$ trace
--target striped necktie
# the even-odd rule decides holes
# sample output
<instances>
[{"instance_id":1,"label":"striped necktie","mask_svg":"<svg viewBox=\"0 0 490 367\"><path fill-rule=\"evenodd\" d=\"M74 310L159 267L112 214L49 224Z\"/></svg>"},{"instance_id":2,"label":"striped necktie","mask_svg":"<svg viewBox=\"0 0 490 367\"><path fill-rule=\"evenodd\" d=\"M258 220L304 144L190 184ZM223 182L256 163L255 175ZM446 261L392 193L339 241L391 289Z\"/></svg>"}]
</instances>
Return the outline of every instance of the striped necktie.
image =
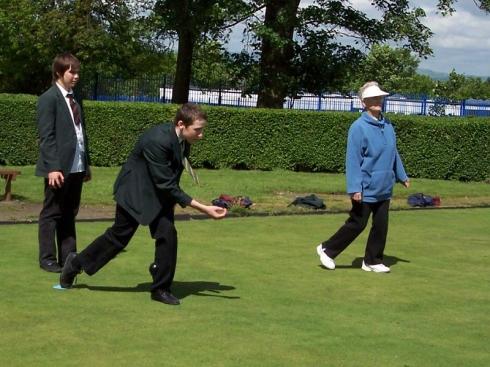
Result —
<instances>
[{"instance_id":1,"label":"striped necktie","mask_svg":"<svg viewBox=\"0 0 490 367\"><path fill-rule=\"evenodd\" d=\"M192 178L192 179L195 184L199 185L199 180L197 174L193 169L187 157L184 156L185 144L185 140L184 140L180 143L182 159L184 166L185 170L189 173Z\"/></svg>"},{"instance_id":2,"label":"striped necktie","mask_svg":"<svg viewBox=\"0 0 490 367\"><path fill-rule=\"evenodd\" d=\"M75 124L78 125L80 124L81 120L79 107L78 106L74 99L74 97L72 93L68 93L66 97L69 99L69 103L72 111Z\"/></svg>"}]
</instances>

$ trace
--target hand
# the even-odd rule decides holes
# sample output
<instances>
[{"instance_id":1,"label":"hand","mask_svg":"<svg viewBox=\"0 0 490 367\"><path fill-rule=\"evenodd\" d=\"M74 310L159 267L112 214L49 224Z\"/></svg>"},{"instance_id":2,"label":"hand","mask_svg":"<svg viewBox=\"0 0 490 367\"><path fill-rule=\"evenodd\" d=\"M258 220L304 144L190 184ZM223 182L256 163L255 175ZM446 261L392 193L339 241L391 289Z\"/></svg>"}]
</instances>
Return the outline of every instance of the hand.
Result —
<instances>
[{"instance_id":1,"label":"hand","mask_svg":"<svg viewBox=\"0 0 490 367\"><path fill-rule=\"evenodd\" d=\"M87 168L86 173L83 179L83 182L87 182L91 180L92 178L91 170L90 166L87 166Z\"/></svg>"},{"instance_id":2,"label":"hand","mask_svg":"<svg viewBox=\"0 0 490 367\"><path fill-rule=\"evenodd\" d=\"M405 188L409 188L410 186L410 182L408 179L402 183Z\"/></svg>"},{"instance_id":3,"label":"hand","mask_svg":"<svg viewBox=\"0 0 490 367\"><path fill-rule=\"evenodd\" d=\"M362 200L362 194L359 192L357 192L351 195L351 199L354 201L359 202Z\"/></svg>"},{"instance_id":4,"label":"hand","mask_svg":"<svg viewBox=\"0 0 490 367\"><path fill-rule=\"evenodd\" d=\"M227 209L225 208L220 207L216 206L208 206L206 212L209 216L215 219L221 219L225 217L227 213Z\"/></svg>"},{"instance_id":5,"label":"hand","mask_svg":"<svg viewBox=\"0 0 490 367\"><path fill-rule=\"evenodd\" d=\"M49 187L56 189L57 188L61 188L64 182L64 177L61 171L54 171L48 173L48 183Z\"/></svg>"},{"instance_id":6,"label":"hand","mask_svg":"<svg viewBox=\"0 0 490 367\"><path fill-rule=\"evenodd\" d=\"M225 217L227 213L227 209L216 206L210 205L206 205L202 204L196 200L192 199L190 206L202 212L215 219L221 219Z\"/></svg>"}]
</instances>

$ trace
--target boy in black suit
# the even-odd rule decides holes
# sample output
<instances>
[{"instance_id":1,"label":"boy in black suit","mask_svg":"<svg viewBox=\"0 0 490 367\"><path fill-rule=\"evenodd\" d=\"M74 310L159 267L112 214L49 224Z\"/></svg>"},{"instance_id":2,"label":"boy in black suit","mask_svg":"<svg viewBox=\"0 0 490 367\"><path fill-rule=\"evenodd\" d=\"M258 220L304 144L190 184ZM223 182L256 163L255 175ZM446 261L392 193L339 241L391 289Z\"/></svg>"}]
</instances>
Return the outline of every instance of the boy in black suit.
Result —
<instances>
[{"instance_id":1,"label":"boy in black suit","mask_svg":"<svg viewBox=\"0 0 490 367\"><path fill-rule=\"evenodd\" d=\"M116 208L115 223L102 235L96 239L84 250L78 254L72 252L68 257L60 278L60 285L64 288L71 288L77 274L83 270L90 275L94 274L125 248L140 224L149 226L151 235L155 240L155 258L149 269L153 279L151 289L151 299L168 304L177 305L181 302L172 294L170 289L175 272L177 255L177 233L174 224L174 205L178 204L183 207L190 206L215 219L222 219L226 214L226 209L215 206L204 205L193 199L182 190L179 185L181 175L190 150L190 145L202 139L207 117L198 105L184 104L177 112L173 123L161 124L149 129L140 137L128 159L122 167L114 185L114 196L117 204Z\"/></svg>"},{"instance_id":2,"label":"boy in black suit","mask_svg":"<svg viewBox=\"0 0 490 367\"><path fill-rule=\"evenodd\" d=\"M40 267L49 272L60 272L69 253L76 251L76 241L75 218L78 213L83 182L90 180L91 176L89 166L90 162L87 145L87 139L82 111L79 104L74 100L73 89L79 80L80 61L70 53L64 53L56 56L52 65L52 87L39 97L37 109L37 123L40 141L39 146L40 152L36 168L36 175L44 177L44 202L39 218L39 259Z\"/></svg>"}]
</instances>

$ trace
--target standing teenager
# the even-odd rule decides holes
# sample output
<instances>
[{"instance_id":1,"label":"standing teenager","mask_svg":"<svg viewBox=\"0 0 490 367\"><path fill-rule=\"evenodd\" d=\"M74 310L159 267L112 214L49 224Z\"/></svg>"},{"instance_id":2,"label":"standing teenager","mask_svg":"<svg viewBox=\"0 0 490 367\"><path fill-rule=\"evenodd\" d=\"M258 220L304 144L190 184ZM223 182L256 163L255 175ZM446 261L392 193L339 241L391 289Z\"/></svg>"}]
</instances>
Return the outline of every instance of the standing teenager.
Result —
<instances>
[{"instance_id":1,"label":"standing teenager","mask_svg":"<svg viewBox=\"0 0 490 367\"><path fill-rule=\"evenodd\" d=\"M184 104L177 112L173 123L160 124L151 128L142 134L125 164L123 165L114 185L114 194L116 202L115 223L79 254L73 253L69 255L60 277L60 285L64 288L71 288L76 276L82 271L92 276L126 247L139 225L149 225L150 233L155 242L155 256L149 270L152 277L151 296L153 300L177 306L180 302L170 291L176 267L177 253L177 233L174 223L174 208L177 203L182 207L190 206L215 219L222 219L226 214L226 209L215 206L203 205L184 192L179 185L181 175L192 145L202 139L208 116L196 104Z\"/></svg>"},{"instance_id":2,"label":"standing teenager","mask_svg":"<svg viewBox=\"0 0 490 367\"><path fill-rule=\"evenodd\" d=\"M390 268L383 264L383 255L386 242L388 227L388 211L394 185L396 181L401 182L405 187L409 188L409 180L397 150L395 133L392 124L385 117L382 112L383 100L388 93L381 90L377 82L368 82L361 87L359 95L365 110L362 114L351 126L348 133L346 161L347 192L351 198L352 206L349 217L345 223L331 238L317 246L317 253L323 266L331 270L335 269L334 259L363 231L372 215L372 224L369 234L362 264L362 270L383 273L389 272Z\"/></svg>"},{"instance_id":3,"label":"standing teenager","mask_svg":"<svg viewBox=\"0 0 490 367\"><path fill-rule=\"evenodd\" d=\"M79 81L80 63L76 57L69 53L63 53L55 57L52 66L52 76L53 86L39 97L37 108L37 124L39 136L39 156L36 168L36 175L44 177L44 200L42 209L39 216L39 263L41 268L49 272L60 272L69 253L76 251L76 241L75 218L78 213L83 182L91 179L90 164L83 113L79 104L74 98L73 89Z\"/></svg>"}]
</instances>

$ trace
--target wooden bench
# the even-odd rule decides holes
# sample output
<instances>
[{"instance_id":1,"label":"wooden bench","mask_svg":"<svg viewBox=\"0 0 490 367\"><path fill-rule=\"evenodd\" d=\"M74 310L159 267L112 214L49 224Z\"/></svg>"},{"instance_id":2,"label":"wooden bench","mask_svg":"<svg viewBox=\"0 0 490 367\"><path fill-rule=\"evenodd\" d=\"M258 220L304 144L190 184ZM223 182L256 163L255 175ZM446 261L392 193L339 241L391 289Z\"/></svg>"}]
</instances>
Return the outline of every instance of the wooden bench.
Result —
<instances>
[{"instance_id":1,"label":"wooden bench","mask_svg":"<svg viewBox=\"0 0 490 367\"><path fill-rule=\"evenodd\" d=\"M20 171L5 169L0 169L0 177L6 180L5 191L3 199L6 201L12 201L11 182L15 180L17 175L20 175L21 173Z\"/></svg>"}]
</instances>

